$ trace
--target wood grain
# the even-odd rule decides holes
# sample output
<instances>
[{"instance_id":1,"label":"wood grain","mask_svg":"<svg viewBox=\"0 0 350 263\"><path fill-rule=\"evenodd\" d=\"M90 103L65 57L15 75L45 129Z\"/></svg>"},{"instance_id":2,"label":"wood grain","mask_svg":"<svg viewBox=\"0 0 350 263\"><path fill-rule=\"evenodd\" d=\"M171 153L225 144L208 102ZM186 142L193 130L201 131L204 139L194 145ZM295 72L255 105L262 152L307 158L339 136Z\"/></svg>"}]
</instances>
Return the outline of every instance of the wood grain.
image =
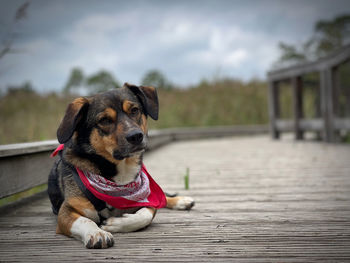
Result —
<instances>
[{"instance_id":1,"label":"wood grain","mask_svg":"<svg viewBox=\"0 0 350 263\"><path fill-rule=\"evenodd\" d=\"M31 262L138 262L321 262L350 262L350 146L334 145L309 142L296 142L288 138L278 141L273 141L264 136L258 136L178 142L168 145L147 154L144 161L149 171L166 192L192 196L197 202L192 211L184 211L160 210L151 226L139 232L115 235L115 246L105 250L88 250L77 240L55 234L56 217L52 215L48 198L39 199L0 215L0 262L16 261ZM190 170L190 189L185 191L183 179L187 166Z\"/></svg>"}]
</instances>

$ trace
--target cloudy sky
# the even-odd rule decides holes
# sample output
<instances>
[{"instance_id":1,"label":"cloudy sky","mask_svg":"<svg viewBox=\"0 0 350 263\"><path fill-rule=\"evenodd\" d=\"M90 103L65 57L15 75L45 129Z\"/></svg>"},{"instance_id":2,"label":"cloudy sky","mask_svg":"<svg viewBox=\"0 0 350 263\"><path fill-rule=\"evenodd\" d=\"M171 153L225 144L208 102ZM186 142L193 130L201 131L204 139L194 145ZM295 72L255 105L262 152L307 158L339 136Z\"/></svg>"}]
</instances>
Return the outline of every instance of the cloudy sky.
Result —
<instances>
[{"instance_id":1,"label":"cloudy sky","mask_svg":"<svg viewBox=\"0 0 350 263\"><path fill-rule=\"evenodd\" d=\"M192 0L182 1L154 0L144 1L132 0L126 1L110 0L62 0L58 1L32 0L29 7L27 18L15 26L17 34L13 45L19 52L15 54L9 54L0 60L0 89L4 89L9 85L17 85L29 80L38 91L58 91L62 89L72 68L79 67L88 75L102 69L112 72L120 82L140 83L145 72L151 69L159 69L174 83L184 86L196 83L204 78L210 79L216 76L227 76L247 80L254 78L264 79L267 71L279 56L278 41L296 44L303 42L311 35L315 21L322 19L331 19L340 14L350 13L350 0L306 0L302 1L250 0L243 1L229 0ZM25 0L2 0L0 4L0 37L3 42L16 10Z\"/></svg>"}]
</instances>

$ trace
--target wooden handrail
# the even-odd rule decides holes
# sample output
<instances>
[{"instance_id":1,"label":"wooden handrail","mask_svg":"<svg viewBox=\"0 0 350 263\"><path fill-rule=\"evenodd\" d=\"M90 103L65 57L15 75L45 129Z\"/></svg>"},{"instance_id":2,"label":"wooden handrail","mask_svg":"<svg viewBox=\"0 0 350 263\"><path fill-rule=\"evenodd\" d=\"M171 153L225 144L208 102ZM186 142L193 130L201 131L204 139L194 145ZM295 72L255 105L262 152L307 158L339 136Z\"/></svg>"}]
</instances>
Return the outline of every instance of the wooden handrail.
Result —
<instances>
[{"instance_id":1,"label":"wooden handrail","mask_svg":"<svg viewBox=\"0 0 350 263\"><path fill-rule=\"evenodd\" d=\"M295 65L285 68L269 71L267 74L269 81L280 81L287 80L293 77L299 76L314 72L319 72L326 69L335 67L340 65L346 62L350 59L350 44L340 49L333 52L327 56L316 61L303 63Z\"/></svg>"},{"instance_id":2,"label":"wooden handrail","mask_svg":"<svg viewBox=\"0 0 350 263\"><path fill-rule=\"evenodd\" d=\"M47 182L48 175L55 159L50 157L51 152L58 146L57 140L49 141L27 143L4 145L0 145L0 198L8 196L31 188L43 184ZM170 143L179 140L195 139L217 137L240 135L251 135L267 133L269 128L265 125L253 125L251 126L227 126L217 127L195 128L166 129L160 130L149 131L149 150L153 150L162 145Z\"/></svg>"},{"instance_id":3,"label":"wooden handrail","mask_svg":"<svg viewBox=\"0 0 350 263\"><path fill-rule=\"evenodd\" d=\"M335 106L339 103L339 99L337 95L338 85L338 68L344 63L350 61L350 44L349 44L325 57L316 61L296 65L268 72L269 88L269 104L270 132L272 137L276 139L279 138L281 132L288 131L293 128L297 140L303 139L303 133L306 131L315 131L327 142L335 142L339 140L338 134L342 130L350 132L349 124L350 120L350 115L340 119L337 115ZM318 72L320 81L319 94L319 102L315 105L317 113L314 119L305 119L303 111L303 85L302 76L312 72ZM292 83L293 96L294 119L287 122L280 120L280 104L279 99L281 83L286 82ZM350 97L347 97L348 103L350 106Z\"/></svg>"}]
</instances>

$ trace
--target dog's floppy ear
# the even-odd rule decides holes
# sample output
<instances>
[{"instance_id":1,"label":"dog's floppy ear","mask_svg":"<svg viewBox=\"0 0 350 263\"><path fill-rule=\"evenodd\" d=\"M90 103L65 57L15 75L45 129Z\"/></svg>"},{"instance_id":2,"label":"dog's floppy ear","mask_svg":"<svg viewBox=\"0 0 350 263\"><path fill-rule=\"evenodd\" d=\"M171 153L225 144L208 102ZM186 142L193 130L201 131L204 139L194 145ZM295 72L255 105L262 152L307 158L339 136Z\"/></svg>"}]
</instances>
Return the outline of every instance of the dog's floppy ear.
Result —
<instances>
[{"instance_id":1,"label":"dog's floppy ear","mask_svg":"<svg viewBox=\"0 0 350 263\"><path fill-rule=\"evenodd\" d=\"M149 115L152 119L157 120L158 120L159 105L158 100L157 92L155 88L154 87L146 86L138 86L125 83L124 86L128 88L130 90L137 96L146 112L145 113Z\"/></svg>"},{"instance_id":2,"label":"dog's floppy ear","mask_svg":"<svg viewBox=\"0 0 350 263\"><path fill-rule=\"evenodd\" d=\"M64 143L68 141L72 136L84 114L86 113L89 105L89 101L85 98L81 97L76 99L71 103L67 107L65 115L57 131L57 136L58 140L60 143Z\"/></svg>"}]
</instances>

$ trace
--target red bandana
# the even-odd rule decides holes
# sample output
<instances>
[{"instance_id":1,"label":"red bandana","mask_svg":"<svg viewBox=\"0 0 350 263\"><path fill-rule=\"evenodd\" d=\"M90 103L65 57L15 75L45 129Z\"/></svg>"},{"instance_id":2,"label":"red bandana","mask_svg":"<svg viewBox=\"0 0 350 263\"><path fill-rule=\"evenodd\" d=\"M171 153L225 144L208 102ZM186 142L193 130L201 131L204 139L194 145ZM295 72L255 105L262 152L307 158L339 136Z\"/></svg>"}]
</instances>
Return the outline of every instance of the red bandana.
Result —
<instances>
[{"instance_id":1,"label":"red bandana","mask_svg":"<svg viewBox=\"0 0 350 263\"><path fill-rule=\"evenodd\" d=\"M164 193L160 187L149 174L143 164L142 165L141 171L134 181L125 185L119 185L112 181L108 180L102 176L85 171L81 171L77 166L76 170L81 180L87 189L97 198L104 201L115 208L124 209L138 207L148 207L161 208L166 206L166 198ZM54 156L65 147L61 144L54 152L51 156Z\"/></svg>"}]
</instances>

